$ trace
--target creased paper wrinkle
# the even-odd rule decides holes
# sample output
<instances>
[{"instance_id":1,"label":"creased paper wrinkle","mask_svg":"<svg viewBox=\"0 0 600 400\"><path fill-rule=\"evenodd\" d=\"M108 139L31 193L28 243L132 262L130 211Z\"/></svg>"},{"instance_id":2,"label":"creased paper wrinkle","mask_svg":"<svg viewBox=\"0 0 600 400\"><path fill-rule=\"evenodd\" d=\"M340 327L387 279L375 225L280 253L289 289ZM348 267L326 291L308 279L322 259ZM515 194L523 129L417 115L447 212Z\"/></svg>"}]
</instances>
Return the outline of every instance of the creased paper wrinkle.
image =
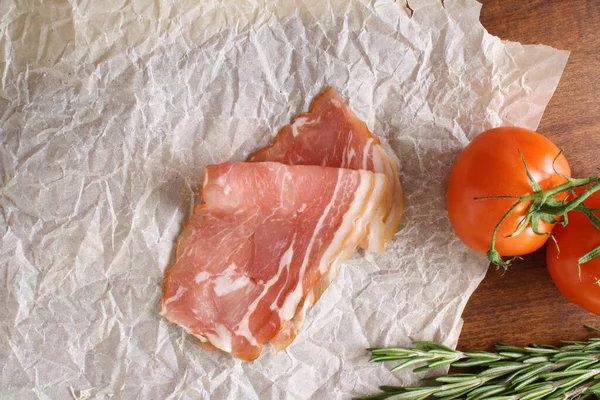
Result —
<instances>
[{"instance_id":1,"label":"creased paper wrinkle","mask_svg":"<svg viewBox=\"0 0 600 400\"><path fill-rule=\"evenodd\" d=\"M76 396L98 399L301 399L344 398L373 391L380 384L414 383L408 373L393 375L383 366L367 364L366 347L410 344L414 340L438 340L454 347L462 326L461 311L487 270L486 257L469 252L454 235L445 212L445 190L451 165L462 148L481 131L501 124L536 128L564 69L569 53L540 45L523 45L493 37L479 23L480 4L473 0L417 1L400 1L341 0L193 2L139 1L97 2L7 0L0 2L0 268L0 294L0 398L69 399ZM271 141L279 129L308 108L313 98L329 84L337 88L399 163L406 196L406 213L400 231L381 256L358 251L310 313L302 332L287 350L276 355L269 349L255 363L245 363L223 354L201 350L193 338L158 316L162 277L173 260L175 241L199 196L205 165L243 159Z\"/></svg>"}]
</instances>

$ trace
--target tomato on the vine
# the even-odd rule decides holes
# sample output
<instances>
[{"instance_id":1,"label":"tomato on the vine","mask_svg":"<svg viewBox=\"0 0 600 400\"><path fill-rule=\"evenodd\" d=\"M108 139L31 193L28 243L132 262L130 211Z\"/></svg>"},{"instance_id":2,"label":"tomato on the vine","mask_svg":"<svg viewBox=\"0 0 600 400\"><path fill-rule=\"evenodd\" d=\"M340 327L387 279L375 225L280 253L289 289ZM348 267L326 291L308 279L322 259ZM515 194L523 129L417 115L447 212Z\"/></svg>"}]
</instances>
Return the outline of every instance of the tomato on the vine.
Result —
<instances>
[{"instance_id":1,"label":"tomato on the vine","mask_svg":"<svg viewBox=\"0 0 600 400\"><path fill-rule=\"evenodd\" d=\"M484 254L489 250L494 229L504 215L517 200L508 196L522 197L533 193L534 189L525 169L524 161L532 177L543 191L567 182L563 176L570 176L570 169L566 159L554 143L539 133L526 129L514 127L504 127L489 130L475 137L457 158L451 173L447 196L447 205L450 221L459 238L469 247ZM518 236L506 237L515 232L521 221L526 217L530 203L523 203L513 210L501 224L496 236L495 248L501 256L513 256L527 254L539 249L548 239L548 235L537 235L530 224ZM538 232L550 232L554 225L540 220ZM563 199L565 195L561 194L556 199Z\"/></svg>"},{"instance_id":2,"label":"tomato on the vine","mask_svg":"<svg viewBox=\"0 0 600 400\"><path fill-rule=\"evenodd\" d=\"M549 243L546 250L546 263L551 276L556 286L564 297L583 308L596 314L600 315L600 256L578 266L578 260L587 253L600 246L600 231L593 225L585 214L577 211L568 213L568 224L564 226L556 226L553 232L556 243ZM600 192L597 192L583 202L586 206L595 209L600 209ZM600 212L595 212L596 216L600 217ZM575 192L581 193L582 189Z\"/></svg>"}]
</instances>

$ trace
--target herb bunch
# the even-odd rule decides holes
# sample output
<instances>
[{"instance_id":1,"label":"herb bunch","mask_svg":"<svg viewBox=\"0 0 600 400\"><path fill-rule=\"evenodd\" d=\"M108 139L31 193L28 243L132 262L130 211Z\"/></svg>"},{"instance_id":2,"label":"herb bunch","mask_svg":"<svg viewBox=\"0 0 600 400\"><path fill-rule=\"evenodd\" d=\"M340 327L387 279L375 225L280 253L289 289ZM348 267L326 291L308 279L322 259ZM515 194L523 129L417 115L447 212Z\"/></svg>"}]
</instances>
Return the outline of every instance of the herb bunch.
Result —
<instances>
[{"instance_id":1,"label":"herb bunch","mask_svg":"<svg viewBox=\"0 0 600 400\"><path fill-rule=\"evenodd\" d=\"M390 399L416 400L435 398L446 400L459 398L472 400L487 399L498 400L571 399L600 398L600 338L592 338L585 342L575 341L565 341L562 346L536 345L518 347L502 344L496 345L496 352L475 351L465 352L457 351L436 342L415 342L413 348L377 348L369 349L372 354L371 362L399 361L392 371L419 365L413 372L429 371L442 366L450 366L455 369L468 368L468 373L453 373L436 377L437 385L413 387L381 386L379 394L357 398L361 400L377 400Z\"/></svg>"}]
</instances>

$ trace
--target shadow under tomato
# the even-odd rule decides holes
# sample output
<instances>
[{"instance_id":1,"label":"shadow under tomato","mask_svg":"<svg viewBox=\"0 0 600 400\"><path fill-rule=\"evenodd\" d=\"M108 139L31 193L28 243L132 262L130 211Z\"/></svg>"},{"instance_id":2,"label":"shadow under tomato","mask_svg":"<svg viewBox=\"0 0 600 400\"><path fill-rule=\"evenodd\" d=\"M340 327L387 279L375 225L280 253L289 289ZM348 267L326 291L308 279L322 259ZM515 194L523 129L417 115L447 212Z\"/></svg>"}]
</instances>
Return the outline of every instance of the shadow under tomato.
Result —
<instances>
[{"instance_id":1,"label":"shadow under tomato","mask_svg":"<svg viewBox=\"0 0 600 400\"><path fill-rule=\"evenodd\" d=\"M464 325L458 344L459 350L492 350L495 344L501 342L519 346L535 343L557 345L562 340L585 340L595 335L587 330L583 324L600 327L600 317L579 307L565 299L555 286L545 266L545 257L546 251L545 247L517 261L504 273L490 266L487 275L470 299L463 314Z\"/></svg>"}]
</instances>

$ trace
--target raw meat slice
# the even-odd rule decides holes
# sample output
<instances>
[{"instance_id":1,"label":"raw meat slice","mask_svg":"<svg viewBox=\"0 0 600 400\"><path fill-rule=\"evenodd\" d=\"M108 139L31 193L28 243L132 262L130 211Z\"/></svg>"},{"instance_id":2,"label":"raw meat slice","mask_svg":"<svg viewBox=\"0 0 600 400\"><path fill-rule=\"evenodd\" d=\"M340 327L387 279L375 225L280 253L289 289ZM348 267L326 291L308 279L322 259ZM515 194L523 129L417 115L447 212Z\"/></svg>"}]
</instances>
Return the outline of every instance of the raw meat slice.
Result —
<instances>
[{"instance_id":1,"label":"raw meat slice","mask_svg":"<svg viewBox=\"0 0 600 400\"><path fill-rule=\"evenodd\" d=\"M357 170L362 169L385 174L390 184L386 201L378 212L378 217L369 225L369 234L361 246L373 252L383 253L386 242L392 239L398 229L403 211L403 195L396 164L381 146L379 139L371 133L365 123L356 116L338 93L332 88L328 88L314 100L309 112L299 115L292 124L281 129L272 145L261 149L248 160L253 162L274 161L292 165L315 165L353 169ZM382 229L385 233L381 234Z\"/></svg>"},{"instance_id":2,"label":"raw meat slice","mask_svg":"<svg viewBox=\"0 0 600 400\"><path fill-rule=\"evenodd\" d=\"M178 244L176 262L166 274L161 314L198 338L205 348L218 348L246 360L253 360L260 355L263 345L273 339L290 320L300 314L313 287L330 281L337 272L342 261L351 255L366 234L367 227L386 198L388 180L384 175L365 171L313 166L290 166L278 163L227 163L206 167L202 194L204 203L195 207Z\"/></svg>"}]
</instances>

